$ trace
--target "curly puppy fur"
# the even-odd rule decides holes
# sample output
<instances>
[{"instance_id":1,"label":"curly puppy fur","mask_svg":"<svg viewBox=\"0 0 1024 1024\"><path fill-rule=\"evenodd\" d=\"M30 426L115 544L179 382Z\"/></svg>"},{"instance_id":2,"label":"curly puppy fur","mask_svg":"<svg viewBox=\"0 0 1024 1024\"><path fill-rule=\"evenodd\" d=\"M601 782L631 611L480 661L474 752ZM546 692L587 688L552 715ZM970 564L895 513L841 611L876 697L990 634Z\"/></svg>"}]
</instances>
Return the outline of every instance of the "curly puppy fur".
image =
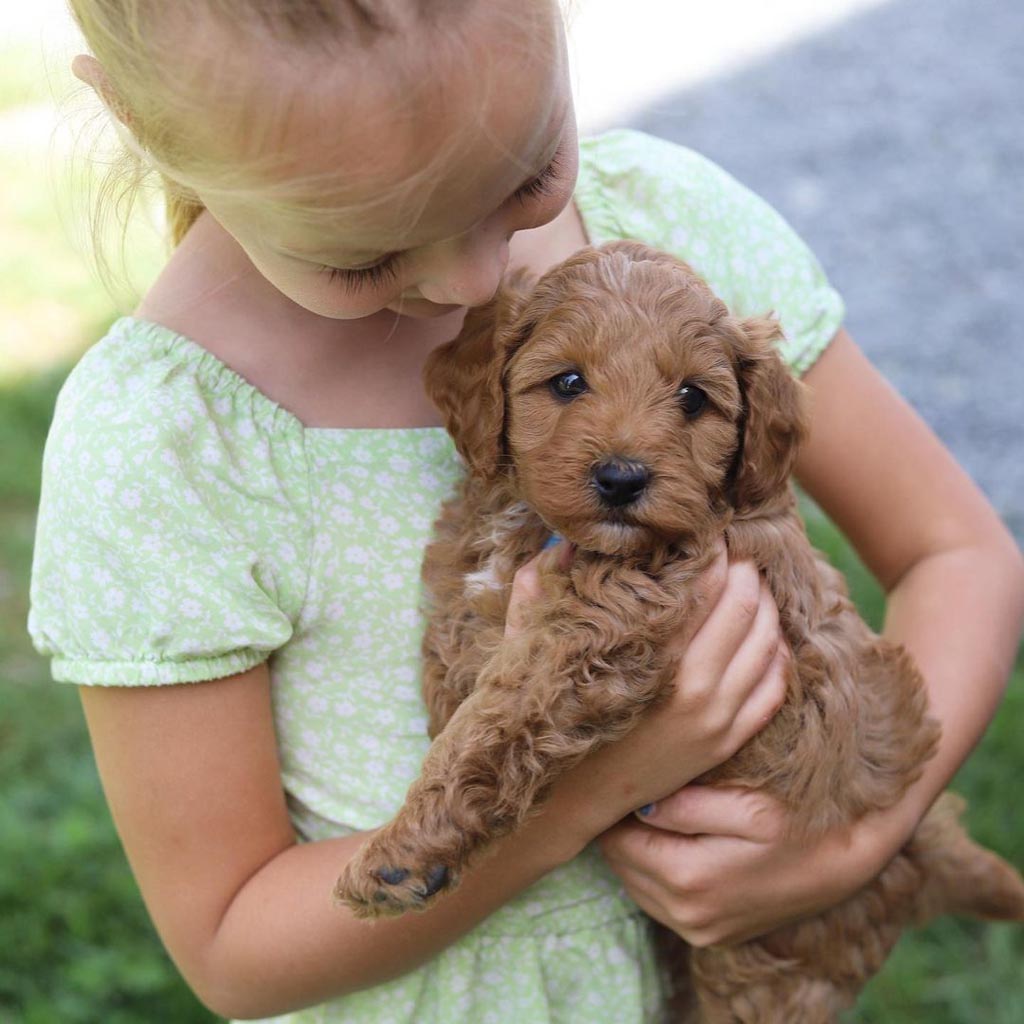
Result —
<instances>
[{"instance_id":1,"label":"curly puppy fur","mask_svg":"<svg viewBox=\"0 0 1024 1024\"><path fill-rule=\"evenodd\" d=\"M807 423L802 389L774 351L780 328L772 318L736 318L686 264L637 243L621 242L582 251L536 281L510 279L489 306L470 312L460 336L431 355L425 381L470 472L442 514L423 566L430 618L424 644L425 691L434 743L401 811L347 866L335 894L366 917L425 907L493 840L515 829L544 798L554 779L597 747L623 736L672 686L674 663L666 644L695 609L694 578L711 562L715 539L724 534L733 558L752 558L770 585L793 658L785 704L769 725L727 762L700 780L765 791L787 804L796 831L809 837L897 803L932 754L938 738L918 673L904 648L875 636L856 614L840 574L810 547L787 481ZM667 932L662 936L678 1001L675 1019L758 1024L817 1024L834 1020L880 967L904 927L948 910L999 918L1024 918L1024 884L1010 865L972 843L958 823L961 803L941 797L906 847L867 888L830 911L738 946L689 949ZM549 574L521 634L506 641L502 632L512 576L554 532L576 545L569 570Z\"/></svg>"}]
</instances>

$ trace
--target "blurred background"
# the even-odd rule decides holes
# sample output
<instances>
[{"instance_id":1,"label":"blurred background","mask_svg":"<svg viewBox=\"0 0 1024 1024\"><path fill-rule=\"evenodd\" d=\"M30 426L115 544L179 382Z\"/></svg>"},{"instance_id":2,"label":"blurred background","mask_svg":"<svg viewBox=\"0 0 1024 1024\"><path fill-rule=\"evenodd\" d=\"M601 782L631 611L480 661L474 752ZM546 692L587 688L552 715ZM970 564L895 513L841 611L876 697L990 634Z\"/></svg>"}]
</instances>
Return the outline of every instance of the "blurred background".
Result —
<instances>
[{"instance_id":1,"label":"blurred background","mask_svg":"<svg viewBox=\"0 0 1024 1024\"><path fill-rule=\"evenodd\" d=\"M1014 530L1024 539L1024 374L1020 324L1024 323L1024 60L1024 6L1013 0L723 0L708 5L683 0L573 0L571 42L579 118L585 133L625 124L698 149L770 201L808 241L848 303L847 326L861 345L953 450ZM105 809L74 689L54 684L24 635L40 456L56 393L72 363L153 277L163 255L159 215L141 216L129 234L119 292L111 297L90 268L87 243L90 178L83 161L96 108L66 70L78 45L61 0L0 1L0 570L0 1021L16 1024L212 1022L176 977L146 919ZM906 937L848 1020L860 1024L1020 1024L1024 1019L1024 929L947 920ZM971 802L970 825L980 839L1024 867L1024 822L1010 789L1024 774L1024 671L1020 658L1008 698L980 748L955 783ZM813 538L851 578L856 599L871 622L882 618L881 594L843 540L816 509L807 507Z\"/></svg>"}]
</instances>

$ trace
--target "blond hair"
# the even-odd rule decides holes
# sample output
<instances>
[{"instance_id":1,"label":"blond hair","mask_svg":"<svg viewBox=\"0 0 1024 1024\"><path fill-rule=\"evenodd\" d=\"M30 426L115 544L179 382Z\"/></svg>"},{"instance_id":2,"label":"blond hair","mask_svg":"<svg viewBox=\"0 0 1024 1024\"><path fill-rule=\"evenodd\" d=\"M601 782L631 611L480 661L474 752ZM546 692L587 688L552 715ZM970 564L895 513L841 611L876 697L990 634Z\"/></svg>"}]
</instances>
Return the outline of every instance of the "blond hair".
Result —
<instances>
[{"instance_id":1,"label":"blond hair","mask_svg":"<svg viewBox=\"0 0 1024 1024\"><path fill-rule=\"evenodd\" d=\"M99 88L106 107L115 117L123 145L109 166L91 210L93 249L102 277L112 280L102 251L110 212L116 211L123 254L125 233L137 197L148 181L160 183L170 241L176 247L205 208L194 185L201 179L206 195L222 190L238 195L250 186L238 161L219 161L196 142L201 119L196 116L196 97L180 84L196 48L202 46L203 28L220 27L230 30L233 48L268 39L294 49L319 51L334 61L340 43L366 47L383 37L398 35L408 23L432 25L456 9L463 8L479 0L184 0L69 0L72 13L104 74ZM407 198L430 177L432 167L423 167L404 185ZM218 89L206 88L220 100L234 83L222 76ZM216 70L226 55L208 52L206 66ZM242 109L247 100L235 90L234 99ZM517 18L528 16L517 4ZM458 46L457 33L446 33ZM274 201L262 191L260 200Z\"/></svg>"},{"instance_id":2,"label":"blond hair","mask_svg":"<svg viewBox=\"0 0 1024 1024\"><path fill-rule=\"evenodd\" d=\"M175 90L175 75L167 71L181 51L165 36L172 23L181 30L196 32L211 22L230 28L234 36L267 36L298 46L322 48L345 38L364 44L378 36L396 32L400 28L395 5L377 0L177 0L172 5L163 0L69 0L71 10L92 52L103 68L105 85L101 90L105 104L121 123L124 147L100 189L100 202L116 199L124 220L144 180L156 169L164 192L168 226L173 245L179 243L204 208L197 196L172 170L197 159L183 137L191 112L182 108L183 96ZM409 0L417 17L428 20L452 4L432 0Z\"/></svg>"}]
</instances>

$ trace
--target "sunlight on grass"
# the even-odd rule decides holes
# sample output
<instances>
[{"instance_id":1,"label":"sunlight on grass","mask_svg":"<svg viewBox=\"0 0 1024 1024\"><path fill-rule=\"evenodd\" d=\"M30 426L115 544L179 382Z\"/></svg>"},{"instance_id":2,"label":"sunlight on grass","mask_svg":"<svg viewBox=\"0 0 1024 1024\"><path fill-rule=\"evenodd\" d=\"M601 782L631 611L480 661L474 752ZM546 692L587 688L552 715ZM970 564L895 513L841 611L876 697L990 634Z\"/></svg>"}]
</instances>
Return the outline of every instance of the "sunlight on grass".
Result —
<instances>
[{"instance_id":1,"label":"sunlight on grass","mask_svg":"<svg viewBox=\"0 0 1024 1024\"><path fill-rule=\"evenodd\" d=\"M101 285L90 261L89 194L97 179L87 157L96 140L96 104L63 66L44 58L37 47L21 44L0 49L0 181L0 288L0 381L7 381L75 359L117 312L131 309L138 293L154 276L164 256L158 226L137 218L128 236L130 274L117 274L125 280L114 297Z\"/></svg>"}]
</instances>

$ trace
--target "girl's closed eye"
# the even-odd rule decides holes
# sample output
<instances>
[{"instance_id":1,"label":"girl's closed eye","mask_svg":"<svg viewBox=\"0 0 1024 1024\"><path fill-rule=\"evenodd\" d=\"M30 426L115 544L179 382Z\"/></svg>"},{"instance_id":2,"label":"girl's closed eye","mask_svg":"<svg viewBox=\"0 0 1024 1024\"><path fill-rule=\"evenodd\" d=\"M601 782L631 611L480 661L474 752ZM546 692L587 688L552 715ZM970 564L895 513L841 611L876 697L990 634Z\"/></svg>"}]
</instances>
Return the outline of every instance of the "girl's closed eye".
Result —
<instances>
[{"instance_id":1,"label":"girl's closed eye","mask_svg":"<svg viewBox=\"0 0 1024 1024\"><path fill-rule=\"evenodd\" d=\"M558 150L550 162L539 174L516 190L512 197L524 204L535 197L551 195L552 186L561 176L563 169Z\"/></svg>"},{"instance_id":2,"label":"girl's closed eye","mask_svg":"<svg viewBox=\"0 0 1024 1024\"><path fill-rule=\"evenodd\" d=\"M383 258L380 262L365 268L341 268L323 265L318 269L327 275L331 283L339 283L348 288L379 287L393 283L397 276L402 253L394 253ZM518 188L510 197L523 205L539 197L547 197L554 192L553 186L562 175L564 168L557 150L548 165L533 178Z\"/></svg>"},{"instance_id":3,"label":"girl's closed eye","mask_svg":"<svg viewBox=\"0 0 1024 1024\"><path fill-rule=\"evenodd\" d=\"M393 282L397 276L399 264L401 260L401 254L391 254L370 267L354 269L348 268L340 268L324 265L319 268L321 272L327 274L331 283L338 282L350 288L365 286L379 287Z\"/></svg>"}]
</instances>

